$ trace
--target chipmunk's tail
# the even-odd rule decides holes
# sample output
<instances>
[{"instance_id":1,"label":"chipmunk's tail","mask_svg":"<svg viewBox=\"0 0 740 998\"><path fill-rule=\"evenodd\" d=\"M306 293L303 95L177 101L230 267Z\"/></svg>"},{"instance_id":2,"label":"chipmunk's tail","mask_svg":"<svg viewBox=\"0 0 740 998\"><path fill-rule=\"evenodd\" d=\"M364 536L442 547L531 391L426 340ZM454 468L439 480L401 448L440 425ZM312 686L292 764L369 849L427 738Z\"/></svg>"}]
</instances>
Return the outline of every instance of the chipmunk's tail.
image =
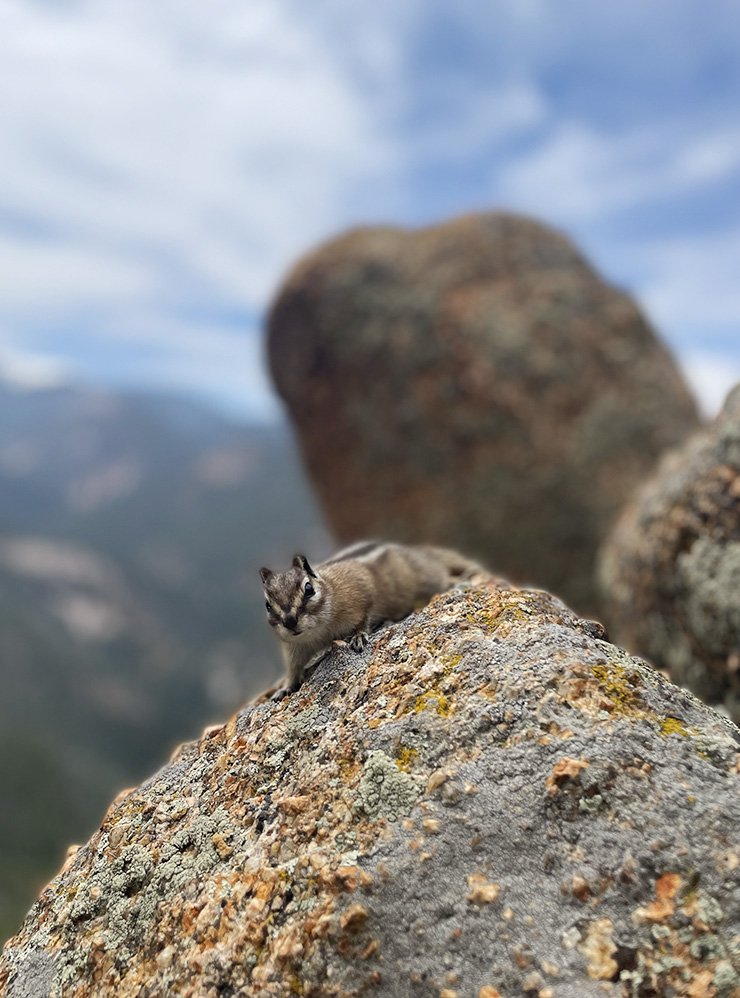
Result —
<instances>
[{"instance_id":1,"label":"chipmunk's tail","mask_svg":"<svg viewBox=\"0 0 740 998\"><path fill-rule=\"evenodd\" d=\"M452 549L430 546L425 546L424 550L428 552L430 556L437 558L447 570L453 579L467 579L476 574L489 574L486 568L478 562Z\"/></svg>"}]
</instances>

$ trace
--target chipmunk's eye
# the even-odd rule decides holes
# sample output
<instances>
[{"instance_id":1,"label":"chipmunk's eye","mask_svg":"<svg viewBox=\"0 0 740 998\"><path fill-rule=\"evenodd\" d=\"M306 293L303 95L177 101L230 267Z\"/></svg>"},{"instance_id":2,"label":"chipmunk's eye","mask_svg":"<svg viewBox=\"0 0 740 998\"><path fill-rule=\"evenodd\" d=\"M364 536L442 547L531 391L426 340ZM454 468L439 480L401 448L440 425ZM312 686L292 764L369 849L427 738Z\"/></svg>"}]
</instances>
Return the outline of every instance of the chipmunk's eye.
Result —
<instances>
[{"instance_id":1,"label":"chipmunk's eye","mask_svg":"<svg viewBox=\"0 0 740 998\"><path fill-rule=\"evenodd\" d=\"M269 600L266 600L265 603L266 609L269 611L267 612L271 611L271 604Z\"/></svg>"},{"instance_id":2,"label":"chipmunk's eye","mask_svg":"<svg viewBox=\"0 0 740 998\"><path fill-rule=\"evenodd\" d=\"M304 587L304 591L307 596L313 595L315 591L313 586L311 582L307 581Z\"/></svg>"}]
</instances>

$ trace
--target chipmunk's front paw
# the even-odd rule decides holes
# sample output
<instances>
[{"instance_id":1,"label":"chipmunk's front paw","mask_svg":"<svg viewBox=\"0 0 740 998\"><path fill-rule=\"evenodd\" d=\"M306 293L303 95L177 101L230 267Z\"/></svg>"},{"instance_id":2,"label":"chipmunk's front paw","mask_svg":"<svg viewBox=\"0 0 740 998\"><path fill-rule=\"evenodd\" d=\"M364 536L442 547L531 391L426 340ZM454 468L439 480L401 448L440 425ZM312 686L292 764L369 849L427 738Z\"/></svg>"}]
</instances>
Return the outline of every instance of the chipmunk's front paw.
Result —
<instances>
[{"instance_id":1,"label":"chipmunk's front paw","mask_svg":"<svg viewBox=\"0 0 740 998\"><path fill-rule=\"evenodd\" d=\"M352 636L348 643L351 650L357 653L362 652L367 646L369 642L369 637L367 632L358 632Z\"/></svg>"}]
</instances>

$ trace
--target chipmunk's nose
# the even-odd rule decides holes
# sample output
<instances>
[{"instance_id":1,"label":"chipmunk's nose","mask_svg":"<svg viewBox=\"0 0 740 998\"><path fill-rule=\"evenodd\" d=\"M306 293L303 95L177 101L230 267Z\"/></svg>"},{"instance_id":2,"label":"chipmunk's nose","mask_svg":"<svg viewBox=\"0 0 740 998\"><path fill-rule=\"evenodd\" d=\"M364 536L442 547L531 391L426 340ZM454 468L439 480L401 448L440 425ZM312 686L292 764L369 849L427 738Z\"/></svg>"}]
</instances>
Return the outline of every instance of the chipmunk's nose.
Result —
<instances>
[{"instance_id":1,"label":"chipmunk's nose","mask_svg":"<svg viewBox=\"0 0 740 998\"><path fill-rule=\"evenodd\" d=\"M294 630L297 624L297 617L290 615L285 617L284 622L286 628L290 630Z\"/></svg>"}]
</instances>

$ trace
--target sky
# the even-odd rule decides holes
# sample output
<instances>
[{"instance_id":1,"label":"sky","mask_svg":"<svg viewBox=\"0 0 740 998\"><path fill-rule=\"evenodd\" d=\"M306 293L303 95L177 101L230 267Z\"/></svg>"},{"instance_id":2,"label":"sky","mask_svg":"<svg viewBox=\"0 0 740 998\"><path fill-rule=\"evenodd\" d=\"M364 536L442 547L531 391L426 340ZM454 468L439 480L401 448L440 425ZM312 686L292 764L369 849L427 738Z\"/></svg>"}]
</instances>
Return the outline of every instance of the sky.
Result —
<instances>
[{"instance_id":1,"label":"sky","mask_svg":"<svg viewBox=\"0 0 740 998\"><path fill-rule=\"evenodd\" d=\"M370 4L313 0L3 0L0 15L0 371L27 386L69 377L103 385L188 391L243 417L273 420L281 412L265 370L262 341L264 312L292 261L315 245L353 225L381 223L418 227L467 211L502 209L525 212L568 233L606 279L632 293L677 356L708 414L740 376L740 9L735 0L623 0L612 4L583 0L375 0Z\"/></svg>"}]
</instances>

